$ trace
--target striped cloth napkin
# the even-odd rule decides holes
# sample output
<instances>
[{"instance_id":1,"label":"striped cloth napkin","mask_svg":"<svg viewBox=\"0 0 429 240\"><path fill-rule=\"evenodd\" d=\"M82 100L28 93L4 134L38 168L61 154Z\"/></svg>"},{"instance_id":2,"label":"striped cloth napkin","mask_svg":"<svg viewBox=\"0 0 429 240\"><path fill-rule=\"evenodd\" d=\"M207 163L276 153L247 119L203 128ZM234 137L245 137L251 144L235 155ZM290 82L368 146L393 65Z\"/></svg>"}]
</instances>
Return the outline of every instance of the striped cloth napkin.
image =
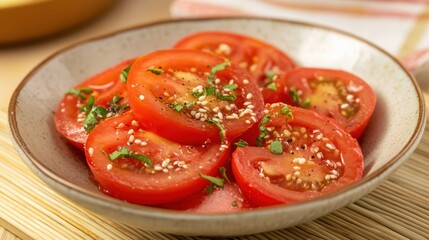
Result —
<instances>
[{"instance_id":1,"label":"striped cloth napkin","mask_svg":"<svg viewBox=\"0 0 429 240\"><path fill-rule=\"evenodd\" d=\"M364 38L378 45L398 58L410 72L414 72L420 66L429 60L429 0L326 0L322 1L316 0L174 0L171 6L172 17L207 17L230 16L256 16L289 19L315 23L329 26L349 32Z\"/></svg>"}]
</instances>

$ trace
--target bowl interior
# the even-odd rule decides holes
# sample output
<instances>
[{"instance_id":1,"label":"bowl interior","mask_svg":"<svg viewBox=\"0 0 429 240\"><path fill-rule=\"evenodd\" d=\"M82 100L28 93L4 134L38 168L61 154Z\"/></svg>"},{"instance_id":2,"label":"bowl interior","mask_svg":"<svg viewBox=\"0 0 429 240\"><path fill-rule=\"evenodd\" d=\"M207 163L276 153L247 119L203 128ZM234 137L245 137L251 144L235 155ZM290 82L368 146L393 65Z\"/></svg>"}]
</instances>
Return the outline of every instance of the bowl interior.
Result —
<instances>
[{"instance_id":1,"label":"bowl interior","mask_svg":"<svg viewBox=\"0 0 429 240\"><path fill-rule=\"evenodd\" d=\"M362 181L344 192L354 194L353 190L370 181L406 156L418 139L424 122L424 108L421 94L416 83L397 61L383 51L365 41L332 29L302 23L264 19L234 18L227 19L183 20L158 23L132 29L78 44L61 51L47 59L31 72L16 91L10 105L11 127L17 145L28 165L44 180L61 192L65 190L75 192L75 197L84 201L89 208L98 205L121 206L120 212L128 208L141 212L139 214L150 214L164 211L146 207L123 203L106 196L99 191L93 181L83 155L71 146L56 132L53 121L53 114L63 94L81 80L123 60L156 50L169 48L180 38L192 33L204 30L218 30L246 34L271 43L287 53L301 66L341 69L354 73L369 83L377 94L377 103L374 115L366 131L360 140L365 159L365 175ZM268 208L245 214L252 215L267 215L272 211ZM301 208L302 204L279 207L275 211L289 211L288 208ZM342 206L370 191L366 190L344 201ZM308 217L296 220L295 224L318 216L309 213ZM280 227L290 225L284 219ZM311 211L311 207L305 207L303 211ZM172 215L187 214L166 212Z\"/></svg>"}]
</instances>

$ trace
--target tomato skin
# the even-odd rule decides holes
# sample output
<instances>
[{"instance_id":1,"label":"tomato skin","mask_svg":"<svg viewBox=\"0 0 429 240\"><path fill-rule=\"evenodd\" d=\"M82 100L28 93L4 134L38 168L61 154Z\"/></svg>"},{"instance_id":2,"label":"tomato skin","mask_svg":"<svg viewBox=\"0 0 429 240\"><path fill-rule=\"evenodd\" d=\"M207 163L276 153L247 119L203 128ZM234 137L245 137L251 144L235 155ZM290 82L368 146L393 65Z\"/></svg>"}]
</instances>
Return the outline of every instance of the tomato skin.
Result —
<instances>
[{"instance_id":1,"label":"tomato skin","mask_svg":"<svg viewBox=\"0 0 429 240\"><path fill-rule=\"evenodd\" d=\"M278 79L284 78L285 71L295 68L296 64L289 56L272 45L252 37L234 33L215 31L207 31L190 35L178 41L174 46L174 48L201 50L211 52L229 59L233 62L236 63L248 71L261 89L265 103L274 103L279 101L283 96L283 92L278 80L273 80L274 84L278 86L275 90L267 88L266 77L266 73L274 68L278 69ZM222 48L221 45L228 46Z\"/></svg>"},{"instance_id":2,"label":"tomato skin","mask_svg":"<svg viewBox=\"0 0 429 240\"><path fill-rule=\"evenodd\" d=\"M334 182L332 182L319 191L315 191L308 189L304 191L298 191L287 189L271 183L260 176L258 171L255 167L258 162L272 159L282 161L289 154L278 155L271 153L270 150L264 147L240 147L235 150L232 155L232 170L237 182L244 194L254 204L258 206L266 206L282 204L289 204L308 200L328 194L361 179L363 172L363 156L360 148L358 142L345 131L340 125L326 117L319 115L312 111L300 108L290 107L293 112L293 118L288 123L295 126L304 126L313 129L317 129L334 144L341 154L344 168L343 174Z\"/></svg>"},{"instance_id":3,"label":"tomato skin","mask_svg":"<svg viewBox=\"0 0 429 240\"><path fill-rule=\"evenodd\" d=\"M136 123L134 113L130 111L122 116L111 118L96 126L90 133L86 144L85 151L87 162L93 174L101 189L107 194L132 203L151 205L178 201L191 196L202 191L206 188L209 182L199 176L199 173L214 176L218 174L218 168L226 164L228 160L229 150L219 151L220 144L213 144L202 147L181 145L167 140L143 129ZM147 156L152 160L155 167L151 168L134 159L122 158L112 161L104 154L102 150L109 154L117 150L123 145L133 152ZM156 165L160 166L167 157L171 159L172 168L165 172L155 169ZM130 145L130 130L134 138L143 140L148 144L143 146L135 142ZM186 162L186 167L181 168L172 163L179 160Z\"/></svg>"},{"instance_id":4,"label":"tomato skin","mask_svg":"<svg viewBox=\"0 0 429 240\"><path fill-rule=\"evenodd\" d=\"M341 123L352 136L358 139L365 129L375 109L376 101L376 96L373 90L366 82L355 75L345 71L329 69L307 68L297 68L287 72L284 84L288 92L292 87L295 87L297 91L302 91L302 99L310 99L316 93L310 86L312 82L316 82L316 79L322 77L328 79L334 79L344 84L347 88L354 89L359 89L355 91L351 91L355 99L360 99L359 109L352 117L346 117L340 113L341 106L336 106L336 108L328 107L327 104L310 105L309 109L313 110L320 114L330 117ZM299 106L299 104L295 103L290 95L283 100L288 104Z\"/></svg>"},{"instance_id":5,"label":"tomato skin","mask_svg":"<svg viewBox=\"0 0 429 240\"><path fill-rule=\"evenodd\" d=\"M97 74L92 76L85 80L79 83L74 87L75 89L86 88L91 88L93 92L91 95L95 97L94 105L107 107L109 102L115 95L123 97L121 104L127 104L128 102L127 98L126 85L120 81L120 73L134 61L134 59L130 59L120 63ZM83 121L78 120L79 110L79 105L84 105L89 99L90 95L86 95L86 100L81 100L77 97L70 94L66 94L59 104L54 116L54 120L57 131L71 143L79 149L83 149L88 135L87 131L83 127Z\"/></svg>"},{"instance_id":6,"label":"tomato skin","mask_svg":"<svg viewBox=\"0 0 429 240\"><path fill-rule=\"evenodd\" d=\"M173 93L169 94L180 97L186 96L191 101L198 101L190 95L192 88L199 86L208 86L205 73L209 73L212 67L225 62L224 59L214 55L194 50L177 50L165 50L157 51L141 57L137 59L130 71L127 86L129 97L130 105L133 110L138 121L146 128L164 137L173 141L185 144L197 144L202 143L208 140L212 142L220 142L219 128L213 124L206 121L202 121L186 116L183 112L179 112L170 107L164 101L167 97L160 95L164 89ZM262 96L255 83L251 81L244 85L243 80L250 78L248 74L238 66L232 64L224 70L216 72L216 77L225 81L235 80L238 87L237 99L234 103L239 107L246 101L251 101L254 108L252 110L257 120L262 116L263 104ZM232 140L251 127L251 124L244 124L245 118L224 120L222 124L226 130L226 140ZM179 71L188 71L193 68L198 78L189 80L185 78L176 80L170 76ZM164 72L158 75L146 70L154 66L162 68ZM252 100L246 100L246 94L252 94ZM194 110L199 111L198 107Z\"/></svg>"}]
</instances>

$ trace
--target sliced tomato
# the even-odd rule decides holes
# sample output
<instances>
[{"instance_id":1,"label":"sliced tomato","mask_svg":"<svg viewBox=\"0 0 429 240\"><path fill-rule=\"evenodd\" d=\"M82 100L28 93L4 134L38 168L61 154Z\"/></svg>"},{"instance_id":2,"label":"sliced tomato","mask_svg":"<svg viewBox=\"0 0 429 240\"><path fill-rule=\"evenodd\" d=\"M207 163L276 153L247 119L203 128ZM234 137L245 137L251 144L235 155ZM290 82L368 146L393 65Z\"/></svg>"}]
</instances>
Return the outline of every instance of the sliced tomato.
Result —
<instances>
[{"instance_id":1,"label":"sliced tomato","mask_svg":"<svg viewBox=\"0 0 429 240\"><path fill-rule=\"evenodd\" d=\"M61 101L55 113L54 120L57 131L78 148L83 149L85 143L87 138L89 129L84 128L85 119L90 110L83 108L93 96L94 102L93 106L100 106L106 108L111 108L111 113L107 116L112 116L119 112L119 109L113 109L110 103L116 95L116 100L115 105L122 106L120 112L127 110L126 106L128 105L126 86L120 79L121 72L129 66L135 59L130 59L97 74L76 85L72 90L67 93ZM74 94L70 93L74 90Z\"/></svg>"},{"instance_id":2,"label":"sliced tomato","mask_svg":"<svg viewBox=\"0 0 429 240\"><path fill-rule=\"evenodd\" d=\"M285 71L294 68L295 64L292 59L283 52L274 46L260 40L248 36L226 32L201 32L187 36L175 44L175 48L202 50L222 56L237 64L248 71L261 89L265 102L268 103L278 102L283 96L282 85L277 81L284 77Z\"/></svg>"},{"instance_id":3,"label":"sliced tomato","mask_svg":"<svg viewBox=\"0 0 429 240\"><path fill-rule=\"evenodd\" d=\"M236 183L225 183L224 188L218 188L214 189L212 193L208 194L205 192L201 192L187 199L177 202L156 206L158 207L176 210L186 211L200 213L230 213L243 211L251 209L255 207L245 198L240 189Z\"/></svg>"},{"instance_id":4,"label":"sliced tomato","mask_svg":"<svg viewBox=\"0 0 429 240\"><path fill-rule=\"evenodd\" d=\"M305 68L297 68L287 72L285 84L286 90L289 94L285 102L292 105L304 107L315 111L320 114L330 117L341 123L353 137L358 138L362 134L368 123L374 111L376 102L376 95L370 86L364 81L355 75L344 71L327 69Z\"/></svg>"},{"instance_id":5,"label":"sliced tomato","mask_svg":"<svg viewBox=\"0 0 429 240\"><path fill-rule=\"evenodd\" d=\"M128 202L151 205L177 201L191 196L204 190L210 182L202 178L199 174L214 176L218 173L218 169L226 163L229 157L229 149L221 149L221 144L184 145L173 142L159 136L152 132L143 129L135 119L134 112L130 111L122 116L111 118L98 125L90 133L85 148L86 159L90 168L101 188L105 193Z\"/></svg>"},{"instance_id":6,"label":"sliced tomato","mask_svg":"<svg viewBox=\"0 0 429 240\"><path fill-rule=\"evenodd\" d=\"M146 128L170 140L186 144L198 144L208 141L217 142L235 138L248 129L262 117L263 103L262 96L256 85L251 81L247 81L250 77L246 72L236 65L227 62L221 57L195 50L176 50L157 51L141 57L133 65L129 73L127 84L130 104L139 122Z\"/></svg>"},{"instance_id":7,"label":"sliced tomato","mask_svg":"<svg viewBox=\"0 0 429 240\"><path fill-rule=\"evenodd\" d=\"M260 123L256 140L256 146L246 147L239 147L234 151L232 161L232 168L236 181L245 195L255 204L259 206L264 206L280 204L287 204L304 201L327 194L350 184L360 179L363 172L363 156L358 142L337 123L326 117L309 110L287 106L286 104L278 103L266 106L268 112Z\"/></svg>"}]
</instances>

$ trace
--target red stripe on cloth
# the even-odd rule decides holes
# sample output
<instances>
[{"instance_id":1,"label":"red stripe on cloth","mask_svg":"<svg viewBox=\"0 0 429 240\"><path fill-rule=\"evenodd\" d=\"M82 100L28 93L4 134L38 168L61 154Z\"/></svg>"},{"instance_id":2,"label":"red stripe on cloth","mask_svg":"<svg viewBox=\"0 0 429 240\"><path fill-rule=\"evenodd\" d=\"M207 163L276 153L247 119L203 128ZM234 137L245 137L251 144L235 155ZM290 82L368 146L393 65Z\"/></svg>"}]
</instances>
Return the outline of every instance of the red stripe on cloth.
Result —
<instances>
[{"instance_id":1,"label":"red stripe on cloth","mask_svg":"<svg viewBox=\"0 0 429 240\"><path fill-rule=\"evenodd\" d=\"M427 49L422 49L416 52L401 59L401 63L409 70L407 71L413 72L420 66L424 63L424 62L429 61L429 48Z\"/></svg>"}]
</instances>

